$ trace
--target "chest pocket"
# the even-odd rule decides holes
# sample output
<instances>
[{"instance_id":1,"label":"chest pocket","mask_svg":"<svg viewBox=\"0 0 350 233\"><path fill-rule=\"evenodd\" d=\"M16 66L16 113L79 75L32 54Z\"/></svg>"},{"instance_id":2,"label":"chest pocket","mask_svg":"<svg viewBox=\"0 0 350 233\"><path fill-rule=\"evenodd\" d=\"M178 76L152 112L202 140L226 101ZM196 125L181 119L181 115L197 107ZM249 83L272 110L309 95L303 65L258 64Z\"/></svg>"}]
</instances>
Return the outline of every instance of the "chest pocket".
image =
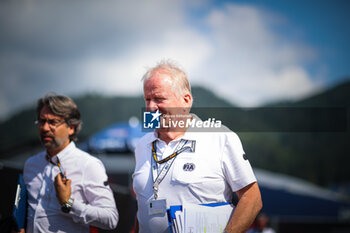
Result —
<instances>
[{"instance_id":1,"label":"chest pocket","mask_svg":"<svg viewBox=\"0 0 350 233\"><path fill-rule=\"evenodd\" d=\"M206 176L206 172L208 172L207 165L203 161L199 161L199 159L189 158L176 158L173 165L172 176L172 182L183 184L185 185L190 184L197 183L201 183L205 181Z\"/></svg>"}]
</instances>

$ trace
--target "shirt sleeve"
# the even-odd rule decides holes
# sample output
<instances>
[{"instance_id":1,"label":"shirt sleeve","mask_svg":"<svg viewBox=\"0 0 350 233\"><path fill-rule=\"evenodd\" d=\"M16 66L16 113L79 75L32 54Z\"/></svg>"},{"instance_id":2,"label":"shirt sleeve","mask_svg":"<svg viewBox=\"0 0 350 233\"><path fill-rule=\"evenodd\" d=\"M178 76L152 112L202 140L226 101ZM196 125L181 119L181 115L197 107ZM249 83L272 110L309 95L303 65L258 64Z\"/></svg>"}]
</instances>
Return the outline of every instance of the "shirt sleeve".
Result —
<instances>
[{"instance_id":1,"label":"shirt sleeve","mask_svg":"<svg viewBox=\"0 0 350 233\"><path fill-rule=\"evenodd\" d=\"M231 188L233 192L235 192L256 181L256 179L251 166L246 156L244 151L240 140L237 134L231 132L226 134L226 138L224 147L223 151L222 164L225 176L227 181Z\"/></svg>"},{"instance_id":2,"label":"shirt sleeve","mask_svg":"<svg viewBox=\"0 0 350 233\"><path fill-rule=\"evenodd\" d=\"M119 215L116 206L112 191L109 186L107 182L108 178L106 174L105 169L101 161L93 159L89 161L85 164L83 178L82 182L87 203L82 203L84 202L78 200L74 202L70 213L73 215L73 221L91 225L104 229L112 229L116 228L119 219Z\"/></svg>"}]
</instances>

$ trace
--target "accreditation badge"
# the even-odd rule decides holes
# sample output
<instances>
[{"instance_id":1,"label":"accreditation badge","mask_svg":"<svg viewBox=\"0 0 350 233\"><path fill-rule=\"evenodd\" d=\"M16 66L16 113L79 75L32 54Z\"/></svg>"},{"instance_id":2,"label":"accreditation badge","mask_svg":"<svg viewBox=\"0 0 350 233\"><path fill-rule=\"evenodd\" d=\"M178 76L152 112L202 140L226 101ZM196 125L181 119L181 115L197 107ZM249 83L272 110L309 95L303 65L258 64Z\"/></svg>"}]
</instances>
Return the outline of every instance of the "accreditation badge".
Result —
<instances>
[{"instance_id":1,"label":"accreditation badge","mask_svg":"<svg viewBox=\"0 0 350 233\"><path fill-rule=\"evenodd\" d=\"M167 207L166 203L166 199L158 199L156 200L152 199L148 201L148 209L149 215L161 214L165 214L166 212Z\"/></svg>"}]
</instances>

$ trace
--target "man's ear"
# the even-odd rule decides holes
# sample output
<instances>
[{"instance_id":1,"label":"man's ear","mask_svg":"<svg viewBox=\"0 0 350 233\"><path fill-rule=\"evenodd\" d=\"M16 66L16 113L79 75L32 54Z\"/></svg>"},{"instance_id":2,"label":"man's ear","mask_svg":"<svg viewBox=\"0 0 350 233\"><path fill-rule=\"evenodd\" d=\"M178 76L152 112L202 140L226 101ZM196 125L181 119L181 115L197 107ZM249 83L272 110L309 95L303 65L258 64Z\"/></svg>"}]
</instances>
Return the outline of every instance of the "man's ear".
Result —
<instances>
[{"instance_id":1,"label":"man's ear","mask_svg":"<svg viewBox=\"0 0 350 233\"><path fill-rule=\"evenodd\" d=\"M70 136L74 134L75 130L75 126L72 125L68 125L68 133Z\"/></svg>"},{"instance_id":2,"label":"man's ear","mask_svg":"<svg viewBox=\"0 0 350 233\"><path fill-rule=\"evenodd\" d=\"M192 105L192 97L190 93L186 93L183 98L185 103L186 103L187 106L186 107L190 108Z\"/></svg>"}]
</instances>

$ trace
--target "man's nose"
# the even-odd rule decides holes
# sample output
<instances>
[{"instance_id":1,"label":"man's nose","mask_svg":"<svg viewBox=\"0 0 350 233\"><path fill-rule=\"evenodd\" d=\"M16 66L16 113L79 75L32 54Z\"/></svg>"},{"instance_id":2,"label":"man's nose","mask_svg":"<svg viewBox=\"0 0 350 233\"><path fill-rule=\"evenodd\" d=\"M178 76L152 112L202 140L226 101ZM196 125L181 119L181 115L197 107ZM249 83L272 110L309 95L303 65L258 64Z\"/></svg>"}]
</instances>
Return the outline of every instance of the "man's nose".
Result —
<instances>
[{"instance_id":1,"label":"man's nose","mask_svg":"<svg viewBox=\"0 0 350 233\"><path fill-rule=\"evenodd\" d=\"M152 100L150 100L146 102L146 110L149 111L154 111L158 110L158 106L156 102Z\"/></svg>"},{"instance_id":2,"label":"man's nose","mask_svg":"<svg viewBox=\"0 0 350 233\"><path fill-rule=\"evenodd\" d=\"M48 121L45 121L44 124L41 125L40 128L42 131L50 131L51 129L49 124Z\"/></svg>"}]
</instances>

